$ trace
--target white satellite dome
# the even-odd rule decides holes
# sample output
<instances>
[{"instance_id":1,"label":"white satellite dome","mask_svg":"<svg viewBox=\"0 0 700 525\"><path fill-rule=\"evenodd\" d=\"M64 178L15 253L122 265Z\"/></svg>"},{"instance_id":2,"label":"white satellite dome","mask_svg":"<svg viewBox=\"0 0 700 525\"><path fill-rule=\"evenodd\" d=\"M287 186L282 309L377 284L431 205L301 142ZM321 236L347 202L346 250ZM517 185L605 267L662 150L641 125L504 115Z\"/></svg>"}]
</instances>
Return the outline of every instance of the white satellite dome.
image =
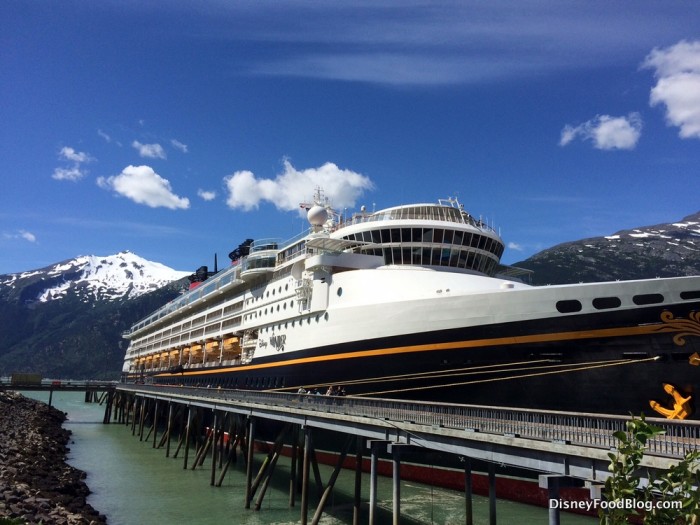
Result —
<instances>
[{"instance_id":1,"label":"white satellite dome","mask_svg":"<svg viewBox=\"0 0 700 525\"><path fill-rule=\"evenodd\" d=\"M323 207L318 205L314 205L308 210L307 214L307 218L310 224L316 226L322 226L328 219L328 211Z\"/></svg>"}]
</instances>

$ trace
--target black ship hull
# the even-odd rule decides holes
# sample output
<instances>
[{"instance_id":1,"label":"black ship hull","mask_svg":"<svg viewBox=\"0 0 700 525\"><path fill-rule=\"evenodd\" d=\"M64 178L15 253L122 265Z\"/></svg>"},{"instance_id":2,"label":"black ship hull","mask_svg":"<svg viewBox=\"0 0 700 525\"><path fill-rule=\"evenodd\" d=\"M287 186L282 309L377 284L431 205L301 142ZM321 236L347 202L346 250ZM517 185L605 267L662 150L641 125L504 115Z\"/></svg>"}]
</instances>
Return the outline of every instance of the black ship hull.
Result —
<instances>
[{"instance_id":1,"label":"black ship hull","mask_svg":"<svg viewBox=\"0 0 700 525\"><path fill-rule=\"evenodd\" d=\"M329 386L342 386L348 395L369 395L379 397L539 409L617 414L658 414L651 409L650 400L658 401L661 407L674 412L674 398L664 390L664 384L672 385L685 400L685 416L692 414L694 398L700 389L700 369L696 355L700 350L700 301L687 301L681 304L657 306L548 319L506 323L438 331L431 331L377 339L360 339L337 345L279 354L273 358L255 360L245 365L190 370L183 368L171 373L157 373L143 379L162 384L248 389L294 391L300 388L325 392Z\"/></svg>"}]
</instances>

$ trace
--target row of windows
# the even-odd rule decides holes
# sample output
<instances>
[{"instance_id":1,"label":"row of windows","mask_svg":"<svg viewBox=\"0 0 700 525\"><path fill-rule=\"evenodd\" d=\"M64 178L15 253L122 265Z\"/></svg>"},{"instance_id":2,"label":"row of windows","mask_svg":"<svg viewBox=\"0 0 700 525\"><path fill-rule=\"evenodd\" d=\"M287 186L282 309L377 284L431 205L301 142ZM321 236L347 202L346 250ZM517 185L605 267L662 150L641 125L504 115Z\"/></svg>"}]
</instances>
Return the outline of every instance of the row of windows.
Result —
<instances>
[{"instance_id":1,"label":"row of windows","mask_svg":"<svg viewBox=\"0 0 700 525\"><path fill-rule=\"evenodd\" d=\"M216 388L216 387L237 389L235 388L248 389L262 389L285 388L285 377L251 377L239 378L225 377L223 378L212 378L206 386ZM202 386L201 379L188 377L182 378L178 377L173 379L166 379L158 382L169 384L181 384L185 386Z\"/></svg>"},{"instance_id":2,"label":"row of windows","mask_svg":"<svg viewBox=\"0 0 700 525\"><path fill-rule=\"evenodd\" d=\"M665 299L663 295L659 293L652 293L648 294L639 294L632 297L633 303L638 306L650 305L663 303ZM611 309L620 307L622 303L619 297L607 297L593 298L592 303L593 307L598 310ZM561 300L556 303L557 310L561 313L574 313L582 310L582 303L578 300ZM681 291L680 296L682 300L700 299L700 290Z\"/></svg>"},{"instance_id":3,"label":"row of windows","mask_svg":"<svg viewBox=\"0 0 700 525\"><path fill-rule=\"evenodd\" d=\"M385 264L407 265L443 266L477 271L491 275L498 262L496 259L487 255L459 248L443 248L439 247L431 248L405 248L361 249L363 254L383 256Z\"/></svg>"},{"instance_id":4,"label":"row of windows","mask_svg":"<svg viewBox=\"0 0 700 525\"><path fill-rule=\"evenodd\" d=\"M664 295L657 293L650 294L641 294L633 296L632 300L635 305L642 306L646 305L659 304L664 302ZM598 310L617 308L622 304L620 298L612 296L613 297L607 297L593 298L592 303L593 307ZM582 303L578 300L561 300L556 303L557 310L561 313L574 313L582 310Z\"/></svg>"},{"instance_id":5,"label":"row of windows","mask_svg":"<svg viewBox=\"0 0 700 525\"><path fill-rule=\"evenodd\" d=\"M499 260L504 250L503 243L492 237L464 231L439 228L392 228L388 229L378 229L360 232L344 236L342 239L377 244L402 243L400 244L419 243L445 244L473 248L493 253Z\"/></svg>"}]
</instances>

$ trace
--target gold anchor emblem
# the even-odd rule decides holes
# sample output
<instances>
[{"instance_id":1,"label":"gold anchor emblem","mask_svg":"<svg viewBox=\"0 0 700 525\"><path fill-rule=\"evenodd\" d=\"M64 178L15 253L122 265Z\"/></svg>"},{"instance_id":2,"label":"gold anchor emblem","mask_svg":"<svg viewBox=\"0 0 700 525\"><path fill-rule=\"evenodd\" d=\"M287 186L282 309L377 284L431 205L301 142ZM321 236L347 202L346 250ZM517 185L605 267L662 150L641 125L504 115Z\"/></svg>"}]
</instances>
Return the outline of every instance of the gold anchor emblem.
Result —
<instances>
[{"instance_id":1,"label":"gold anchor emblem","mask_svg":"<svg viewBox=\"0 0 700 525\"><path fill-rule=\"evenodd\" d=\"M685 419L691 414L692 410L690 403L693 396L683 397L679 391L672 385L664 383L663 386L665 392L673 397L673 408L671 409L665 407L656 401L652 400L649 401L651 408L655 411L668 419Z\"/></svg>"}]
</instances>

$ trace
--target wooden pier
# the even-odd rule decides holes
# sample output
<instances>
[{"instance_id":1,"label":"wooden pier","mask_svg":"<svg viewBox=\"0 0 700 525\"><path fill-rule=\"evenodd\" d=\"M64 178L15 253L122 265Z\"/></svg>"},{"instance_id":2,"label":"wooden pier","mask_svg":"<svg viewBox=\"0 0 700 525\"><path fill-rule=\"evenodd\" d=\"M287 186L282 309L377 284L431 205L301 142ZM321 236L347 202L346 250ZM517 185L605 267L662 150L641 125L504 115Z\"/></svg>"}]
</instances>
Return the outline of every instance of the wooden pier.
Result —
<instances>
[{"instance_id":1,"label":"wooden pier","mask_svg":"<svg viewBox=\"0 0 700 525\"><path fill-rule=\"evenodd\" d=\"M35 374L20 374L19 377L6 378L0 379L0 391L6 390L27 391L49 391L49 396L48 405L52 407L53 395L53 391L81 391L85 392L85 402L94 402L102 404L106 401L108 396L115 391L117 383L113 381L50 379L30 378Z\"/></svg>"},{"instance_id":2,"label":"wooden pier","mask_svg":"<svg viewBox=\"0 0 700 525\"><path fill-rule=\"evenodd\" d=\"M391 463L393 524L401 523L401 460L435 452L462 458L466 524L472 524L472 462L488 465L490 523L496 524L496 487L495 464L531 471L551 499L559 499L559 488L586 485L594 495L609 475L609 451L618 444L612 433L624 429L629 418L595 414L581 414L351 397L143 385L120 385L108 391L104 422L117 422L129 426L133 435L157 448L164 448L166 457L182 457L183 469L201 467L210 456L210 484L220 487L239 450L246 466L245 507L259 510L281 455L290 457L289 506L296 506L300 487L300 523L318 523L342 467L355 469L354 523L359 525L362 505L367 504L370 525L377 523L377 478L380 460ZM700 426L697 422L648 419L666 431L649 443L642 465L651 471L668 468L689 451L700 449ZM316 438L335 435L335 468L326 483L322 482L316 458ZM369 501L363 503L360 496L362 465L368 463L370 476ZM256 474L253 470L255 443L266 442L268 454ZM309 502L312 476L318 492L318 507L310 515ZM549 524L559 524L559 508L550 509Z\"/></svg>"}]
</instances>

